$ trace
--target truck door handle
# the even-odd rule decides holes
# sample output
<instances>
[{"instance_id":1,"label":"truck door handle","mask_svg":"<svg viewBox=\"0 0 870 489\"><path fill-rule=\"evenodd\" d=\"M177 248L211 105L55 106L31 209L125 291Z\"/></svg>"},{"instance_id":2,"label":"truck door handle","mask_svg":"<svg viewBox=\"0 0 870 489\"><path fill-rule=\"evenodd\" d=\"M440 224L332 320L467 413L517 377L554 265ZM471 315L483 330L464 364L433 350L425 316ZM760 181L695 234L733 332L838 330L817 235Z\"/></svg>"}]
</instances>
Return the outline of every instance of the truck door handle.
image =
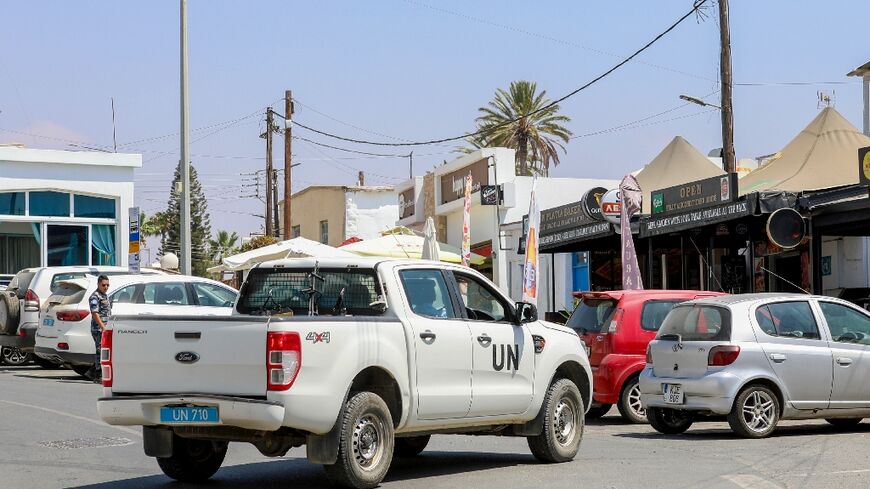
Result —
<instances>
[{"instance_id":1,"label":"truck door handle","mask_svg":"<svg viewBox=\"0 0 870 489\"><path fill-rule=\"evenodd\" d=\"M201 339L201 332L184 332L178 331L173 334L176 339Z\"/></svg>"},{"instance_id":2,"label":"truck door handle","mask_svg":"<svg viewBox=\"0 0 870 489\"><path fill-rule=\"evenodd\" d=\"M419 334L419 337L426 342L431 342L435 340L436 336L437 335L429 330L427 330Z\"/></svg>"},{"instance_id":3,"label":"truck door handle","mask_svg":"<svg viewBox=\"0 0 870 489\"><path fill-rule=\"evenodd\" d=\"M492 339L485 332L484 334L477 337L477 341L486 347L486 343L487 344L491 343Z\"/></svg>"},{"instance_id":4,"label":"truck door handle","mask_svg":"<svg viewBox=\"0 0 870 489\"><path fill-rule=\"evenodd\" d=\"M842 366L848 366L852 364L853 362L854 361L850 358L844 357L839 357L836 359L836 363Z\"/></svg>"},{"instance_id":5,"label":"truck door handle","mask_svg":"<svg viewBox=\"0 0 870 489\"><path fill-rule=\"evenodd\" d=\"M773 362L780 363L784 362L787 358L785 354L775 353L773 353L769 355L769 357Z\"/></svg>"}]
</instances>

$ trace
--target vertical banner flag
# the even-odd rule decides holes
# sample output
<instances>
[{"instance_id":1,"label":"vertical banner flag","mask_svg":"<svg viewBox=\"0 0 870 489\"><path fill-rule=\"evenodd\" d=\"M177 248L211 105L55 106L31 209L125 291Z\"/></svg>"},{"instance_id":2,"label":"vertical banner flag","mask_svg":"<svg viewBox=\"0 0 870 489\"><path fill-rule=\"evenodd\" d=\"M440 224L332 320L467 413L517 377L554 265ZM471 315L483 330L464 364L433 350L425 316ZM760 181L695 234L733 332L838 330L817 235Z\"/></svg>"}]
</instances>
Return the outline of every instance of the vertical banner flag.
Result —
<instances>
[{"instance_id":1,"label":"vertical banner flag","mask_svg":"<svg viewBox=\"0 0 870 489\"><path fill-rule=\"evenodd\" d=\"M128 262L128 268L131 273L139 273L140 269L140 211L139 207L132 207L128 209L129 215L129 239Z\"/></svg>"},{"instance_id":2,"label":"vertical banner flag","mask_svg":"<svg viewBox=\"0 0 870 489\"><path fill-rule=\"evenodd\" d=\"M472 176L470 172L465 178L464 197L463 228L461 252L461 265L465 266L469 266L471 253L470 222L471 201L472 187Z\"/></svg>"},{"instance_id":3,"label":"vertical banner flag","mask_svg":"<svg viewBox=\"0 0 870 489\"><path fill-rule=\"evenodd\" d=\"M621 230L622 286L623 290L642 290L643 286L634 246L630 223L631 217L641 210L642 204L642 194L639 184L634 176L629 174L624 177L619 186L621 198L620 224Z\"/></svg>"},{"instance_id":4,"label":"vertical banner flag","mask_svg":"<svg viewBox=\"0 0 870 489\"><path fill-rule=\"evenodd\" d=\"M533 179L528 218L528 230L526 238L525 255L523 273L523 294L522 301L537 305L539 270L538 247L538 233L540 225L540 214L536 198L536 192L537 178L536 175Z\"/></svg>"}]
</instances>

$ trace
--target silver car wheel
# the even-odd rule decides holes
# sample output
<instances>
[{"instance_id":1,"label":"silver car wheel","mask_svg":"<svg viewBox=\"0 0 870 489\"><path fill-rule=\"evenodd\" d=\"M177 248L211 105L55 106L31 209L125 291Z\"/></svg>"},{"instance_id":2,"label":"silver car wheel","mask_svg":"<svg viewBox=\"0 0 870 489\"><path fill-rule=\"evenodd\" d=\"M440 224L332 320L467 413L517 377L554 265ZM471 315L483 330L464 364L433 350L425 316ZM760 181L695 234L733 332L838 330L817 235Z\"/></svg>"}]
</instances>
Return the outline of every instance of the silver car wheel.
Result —
<instances>
[{"instance_id":1,"label":"silver car wheel","mask_svg":"<svg viewBox=\"0 0 870 489\"><path fill-rule=\"evenodd\" d=\"M761 391L753 391L745 400L742 407L742 414L746 427L758 433L762 433L769 430L774 423L776 418L776 403L767 392Z\"/></svg>"},{"instance_id":2,"label":"silver car wheel","mask_svg":"<svg viewBox=\"0 0 870 489\"><path fill-rule=\"evenodd\" d=\"M643 406L641 402L641 393L640 389L639 384L635 384L629 392L628 394L629 406L633 413L635 413L638 417L645 418L646 416L646 411Z\"/></svg>"},{"instance_id":3,"label":"silver car wheel","mask_svg":"<svg viewBox=\"0 0 870 489\"><path fill-rule=\"evenodd\" d=\"M386 436L386 431L377 418L371 415L366 415L359 419L354 429L352 439L352 446L354 457L360 468L367 470L378 466L383 454L383 441Z\"/></svg>"},{"instance_id":4,"label":"silver car wheel","mask_svg":"<svg viewBox=\"0 0 870 489\"><path fill-rule=\"evenodd\" d=\"M14 347L3 347L2 352L3 360L6 364L16 366L21 365L25 363L29 360L29 354L24 352L18 348Z\"/></svg>"},{"instance_id":5,"label":"silver car wheel","mask_svg":"<svg viewBox=\"0 0 870 489\"><path fill-rule=\"evenodd\" d=\"M560 445L566 446L572 443L576 431L575 429L578 424L577 418L579 411L571 399L566 396L560 399L555 409L553 418L555 437Z\"/></svg>"}]
</instances>

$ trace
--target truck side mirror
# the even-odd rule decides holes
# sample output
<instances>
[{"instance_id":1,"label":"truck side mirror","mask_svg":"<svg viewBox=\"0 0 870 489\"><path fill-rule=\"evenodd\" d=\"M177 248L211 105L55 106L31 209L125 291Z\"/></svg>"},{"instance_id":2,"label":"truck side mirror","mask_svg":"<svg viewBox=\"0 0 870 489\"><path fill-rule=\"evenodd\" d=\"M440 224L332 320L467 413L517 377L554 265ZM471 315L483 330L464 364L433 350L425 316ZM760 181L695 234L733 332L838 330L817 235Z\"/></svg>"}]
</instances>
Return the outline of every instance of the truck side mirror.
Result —
<instances>
[{"instance_id":1,"label":"truck side mirror","mask_svg":"<svg viewBox=\"0 0 870 489\"><path fill-rule=\"evenodd\" d=\"M520 324L538 321L538 314L536 306L534 304L523 302L518 302L516 305L516 315Z\"/></svg>"}]
</instances>

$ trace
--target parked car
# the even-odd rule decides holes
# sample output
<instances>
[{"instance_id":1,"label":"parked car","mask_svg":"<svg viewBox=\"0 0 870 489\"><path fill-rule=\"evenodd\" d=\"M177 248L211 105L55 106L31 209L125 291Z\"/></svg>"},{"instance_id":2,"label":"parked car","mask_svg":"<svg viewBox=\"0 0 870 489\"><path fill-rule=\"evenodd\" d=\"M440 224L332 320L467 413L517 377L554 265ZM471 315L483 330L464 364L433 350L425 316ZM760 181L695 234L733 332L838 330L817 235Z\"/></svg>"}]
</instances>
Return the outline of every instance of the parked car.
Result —
<instances>
[{"instance_id":1,"label":"parked car","mask_svg":"<svg viewBox=\"0 0 870 489\"><path fill-rule=\"evenodd\" d=\"M676 434L687 430L699 414L726 415L733 431L743 438L762 438L771 435L780 419L802 419L821 418L836 426L854 426L870 415L870 391L866 380L870 374L870 313L848 302L830 297L786 294L750 294L709 298L678 305L670 312L648 350L648 364L640 378L642 398L651 426L661 433Z\"/></svg>"},{"instance_id":2,"label":"parked car","mask_svg":"<svg viewBox=\"0 0 870 489\"><path fill-rule=\"evenodd\" d=\"M82 278L88 274L104 274L109 276L129 273L128 268L113 266L67 266L63 267L44 267L23 269L14 276L7 289L0 293L0 345L4 350L4 359L7 363L22 364L29 362L33 358L36 363L47 368L52 368L57 366L43 359L33 357L32 353L35 341L35 332L41 321L41 302L54 292L59 282L76 278ZM143 269L142 275L166 274L159 270ZM7 351L17 353L14 358L14 363L5 355Z\"/></svg>"},{"instance_id":3,"label":"parked car","mask_svg":"<svg viewBox=\"0 0 870 489\"><path fill-rule=\"evenodd\" d=\"M721 295L717 293L686 290L619 290L603 292L578 292L573 295L580 301L566 324L577 332L586 346L593 373L593 406L587 414L587 418L603 417L615 403L621 415L625 420L635 423L647 423L645 411L641 404L638 378L646 363L645 356L647 344L654 338L666 315L676 304L701 297Z\"/></svg>"},{"instance_id":4,"label":"parked car","mask_svg":"<svg viewBox=\"0 0 870 489\"><path fill-rule=\"evenodd\" d=\"M144 315L181 316L187 315L208 316L230 316L238 295L237 291L219 282L199 277L175 275L118 275L111 278L108 294L113 302L112 313L122 315ZM58 283L53 294L49 296L43 309L42 320L36 332L35 351L36 356L50 362L67 366L80 375L84 375L94 364L95 349L90 331L91 317L88 300L97 286L97 276L88 275L83 278L69 279Z\"/></svg>"}]
</instances>

